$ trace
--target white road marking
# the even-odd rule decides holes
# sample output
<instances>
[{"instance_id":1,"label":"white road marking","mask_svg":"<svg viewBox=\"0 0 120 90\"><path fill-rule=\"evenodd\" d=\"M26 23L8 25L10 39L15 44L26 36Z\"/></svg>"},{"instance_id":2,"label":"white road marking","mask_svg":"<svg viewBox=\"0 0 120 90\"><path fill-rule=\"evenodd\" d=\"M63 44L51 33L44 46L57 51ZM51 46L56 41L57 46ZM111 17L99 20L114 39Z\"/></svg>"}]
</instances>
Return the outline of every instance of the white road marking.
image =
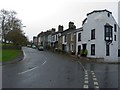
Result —
<instances>
[{"instance_id":1,"label":"white road marking","mask_svg":"<svg viewBox=\"0 0 120 90\"><path fill-rule=\"evenodd\" d=\"M93 71L90 72L93 73Z\"/></svg>"},{"instance_id":2,"label":"white road marking","mask_svg":"<svg viewBox=\"0 0 120 90\"><path fill-rule=\"evenodd\" d=\"M87 83L88 85L88 81L83 82L86 84Z\"/></svg>"},{"instance_id":3,"label":"white road marking","mask_svg":"<svg viewBox=\"0 0 120 90\"><path fill-rule=\"evenodd\" d=\"M85 73L87 73L87 70L85 70Z\"/></svg>"},{"instance_id":4,"label":"white road marking","mask_svg":"<svg viewBox=\"0 0 120 90\"><path fill-rule=\"evenodd\" d=\"M93 75L94 78L97 76Z\"/></svg>"},{"instance_id":5,"label":"white road marking","mask_svg":"<svg viewBox=\"0 0 120 90\"><path fill-rule=\"evenodd\" d=\"M94 85L98 85L98 82L94 82Z\"/></svg>"},{"instance_id":6,"label":"white road marking","mask_svg":"<svg viewBox=\"0 0 120 90\"><path fill-rule=\"evenodd\" d=\"M85 77L86 80L88 80L88 77Z\"/></svg>"},{"instance_id":7,"label":"white road marking","mask_svg":"<svg viewBox=\"0 0 120 90\"><path fill-rule=\"evenodd\" d=\"M91 71L93 79L94 85L95 90L99 90L99 87L96 76L95 77L95 72L93 71Z\"/></svg>"},{"instance_id":8,"label":"white road marking","mask_svg":"<svg viewBox=\"0 0 120 90\"><path fill-rule=\"evenodd\" d=\"M88 74L86 71L85 74Z\"/></svg>"},{"instance_id":9,"label":"white road marking","mask_svg":"<svg viewBox=\"0 0 120 90\"><path fill-rule=\"evenodd\" d=\"M88 88L88 85L84 85L83 88Z\"/></svg>"},{"instance_id":10,"label":"white road marking","mask_svg":"<svg viewBox=\"0 0 120 90\"><path fill-rule=\"evenodd\" d=\"M99 88L99 86L95 86L94 88Z\"/></svg>"},{"instance_id":11,"label":"white road marking","mask_svg":"<svg viewBox=\"0 0 120 90\"><path fill-rule=\"evenodd\" d=\"M93 75L95 75L94 71L92 74Z\"/></svg>"},{"instance_id":12,"label":"white road marking","mask_svg":"<svg viewBox=\"0 0 120 90\"><path fill-rule=\"evenodd\" d=\"M20 75L31 71L39 67L37 66L35 67L30 69L22 72L21 73L17 73Z\"/></svg>"},{"instance_id":13,"label":"white road marking","mask_svg":"<svg viewBox=\"0 0 120 90\"><path fill-rule=\"evenodd\" d=\"M37 66L35 67L22 72L18 73L18 75L20 75L31 71L39 67L40 66ZM45 61L41 64L43 65L47 62Z\"/></svg>"},{"instance_id":14,"label":"white road marking","mask_svg":"<svg viewBox=\"0 0 120 90\"><path fill-rule=\"evenodd\" d=\"M93 80L97 80L97 78L93 78Z\"/></svg>"},{"instance_id":15,"label":"white road marking","mask_svg":"<svg viewBox=\"0 0 120 90\"><path fill-rule=\"evenodd\" d=\"M43 66L46 62L45 60L44 63L42 64Z\"/></svg>"},{"instance_id":16,"label":"white road marking","mask_svg":"<svg viewBox=\"0 0 120 90\"><path fill-rule=\"evenodd\" d=\"M83 68L85 72L85 76L84 81L85 79L83 88L88 89L89 88L88 85L89 81L88 80L88 74L87 70L84 69L86 68Z\"/></svg>"}]
</instances>

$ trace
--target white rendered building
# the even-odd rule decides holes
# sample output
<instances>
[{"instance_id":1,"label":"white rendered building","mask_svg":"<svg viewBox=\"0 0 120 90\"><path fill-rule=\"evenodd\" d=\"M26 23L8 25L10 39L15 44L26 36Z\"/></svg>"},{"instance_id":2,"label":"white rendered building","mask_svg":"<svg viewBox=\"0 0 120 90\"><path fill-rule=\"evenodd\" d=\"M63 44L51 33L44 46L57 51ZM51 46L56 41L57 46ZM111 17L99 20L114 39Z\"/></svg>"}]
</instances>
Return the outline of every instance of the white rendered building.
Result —
<instances>
[{"instance_id":1,"label":"white rendered building","mask_svg":"<svg viewBox=\"0 0 120 90\"><path fill-rule=\"evenodd\" d=\"M117 23L116 22L113 16L112 17L112 12L111 12L107 10L96 10L92 12L87 14L87 17L83 22L82 28L77 31L76 34L76 55L79 52L84 48L86 48L88 50L88 54L87 57L94 58L102 58L105 60L103 61L110 62L114 62L118 61L118 54L119 56L118 52L120 52L120 46L118 42L120 41L120 30Z\"/></svg>"}]
</instances>

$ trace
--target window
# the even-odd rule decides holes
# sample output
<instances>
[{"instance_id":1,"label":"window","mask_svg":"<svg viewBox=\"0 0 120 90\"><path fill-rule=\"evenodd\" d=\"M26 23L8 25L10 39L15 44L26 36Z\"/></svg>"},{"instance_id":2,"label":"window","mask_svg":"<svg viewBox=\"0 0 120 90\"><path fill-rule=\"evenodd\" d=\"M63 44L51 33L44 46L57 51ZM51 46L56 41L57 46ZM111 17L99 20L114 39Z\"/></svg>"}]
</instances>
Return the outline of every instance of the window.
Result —
<instances>
[{"instance_id":1,"label":"window","mask_svg":"<svg viewBox=\"0 0 120 90\"><path fill-rule=\"evenodd\" d=\"M72 43L71 47L71 51L74 51L74 45Z\"/></svg>"},{"instance_id":2,"label":"window","mask_svg":"<svg viewBox=\"0 0 120 90\"><path fill-rule=\"evenodd\" d=\"M114 26L114 31L117 32L117 28L115 23Z\"/></svg>"},{"instance_id":3,"label":"window","mask_svg":"<svg viewBox=\"0 0 120 90\"><path fill-rule=\"evenodd\" d=\"M120 57L120 49L118 49L118 57Z\"/></svg>"},{"instance_id":4,"label":"window","mask_svg":"<svg viewBox=\"0 0 120 90\"><path fill-rule=\"evenodd\" d=\"M116 41L116 35L114 35L114 41Z\"/></svg>"},{"instance_id":5,"label":"window","mask_svg":"<svg viewBox=\"0 0 120 90\"><path fill-rule=\"evenodd\" d=\"M92 30L91 31L91 40L95 39L95 29L94 29Z\"/></svg>"},{"instance_id":6,"label":"window","mask_svg":"<svg viewBox=\"0 0 120 90\"><path fill-rule=\"evenodd\" d=\"M110 52L109 48L109 45L106 44L106 56L109 56L109 50Z\"/></svg>"},{"instance_id":7,"label":"window","mask_svg":"<svg viewBox=\"0 0 120 90\"><path fill-rule=\"evenodd\" d=\"M55 37L53 35L53 41L55 41Z\"/></svg>"},{"instance_id":8,"label":"window","mask_svg":"<svg viewBox=\"0 0 120 90\"><path fill-rule=\"evenodd\" d=\"M75 34L71 33L71 41L73 41L73 35Z\"/></svg>"},{"instance_id":9,"label":"window","mask_svg":"<svg viewBox=\"0 0 120 90\"><path fill-rule=\"evenodd\" d=\"M91 55L95 55L95 44L91 44Z\"/></svg>"},{"instance_id":10,"label":"window","mask_svg":"<svg viewBox=\"0 0 120 90\"><path fill-rule=\"evenodd\" d=\"M112 41L112 33L113 35L112 30L112 26L105 26L105 41Z\"/></svg>"},{"instance_id":11,"label":"window","mask_svg":"<svg viewBox=\"0 0 120 90\"><path fill-rule=\"evenodd\" d=\"M108 17L110 17L110 13L108 13Z\"/></svg>"},{"instance_id":12,"label":"window","mask_svg":"<svg viewBox=\"0 0 120 90\"><path fill-rule=\"evenodd\" d=\"M78 33L78 41L81 41L81 33Z\"/></svg>"},{"instance_id":13,"label":"window","mask_svg":"<svg viewBox=\"0 0 120 90\"><path fill-rule=\"evenodd\" d=\"M67 38L66 34L64 37L64 42L66 42Z\"/></svg>"},{"instance_id":14,"label":"window","mask_svg":"<svg viewBox=\"0 0 120 90\"><path fill-rule=\"evenodd\" d=\"M58 35L56 35L56 42L58 39Z\"/></svg>"},{"instance_id":15,"label":"window","mask_svg":"<svg viewBox=\"0 0 120 90\"><path fill-rule=\"evenodd\" d=\"M78 48L78 54L80 54L81 49L81 45L79 45Z\"/></svg>"}]
</instances>

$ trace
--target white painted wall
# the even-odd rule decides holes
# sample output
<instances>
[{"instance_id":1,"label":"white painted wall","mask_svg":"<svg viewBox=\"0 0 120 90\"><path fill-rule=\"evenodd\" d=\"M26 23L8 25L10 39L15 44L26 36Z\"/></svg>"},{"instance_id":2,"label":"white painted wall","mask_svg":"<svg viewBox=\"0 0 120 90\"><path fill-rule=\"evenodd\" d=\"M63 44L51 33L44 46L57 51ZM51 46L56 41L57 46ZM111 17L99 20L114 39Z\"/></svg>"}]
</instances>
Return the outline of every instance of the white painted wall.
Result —
<instances>
[{"instance_id":1,"label":"white painted wall","mask_svg":"<svg viewBox=\"0 0 120 90\"><path fill-rule=\"evenodd\" d=\"M113 61L113 62L118 60L118 30L117 28L117 32L114 32L114 24L117 24L112 15L110 15L110 17L107 16L108 12L99 12L95 13L88 15L87 20L86 24L85 22L83 26L83 31L81 33L81 42L78 42L78 33L80 32L77 32L77 37L76 41L77 39L77 44L76 51L78 51L78 45L81 45L82 47L82 44L87 43L88 57L99 58L104 58L106 62L107 61ZM104 26L107 22L108 23L113 26L113 41L111 45L110 43L110 56L106 56L106 42L104 40ZM95 56L91 56L91 44L95 44ZM95 40L91 40L91 30L94 29L95 29L95 38L96 38ZM114 41L114 35L116 35L117 37L117 41Z\"/></svg>"},{"instance_id":2,"label":"white painted wall","mask_svg":"<svg viewBox=\"0 0 120 90\"><path fill-rule=\"evenodd\" d=\"M52 38L51 34L49 35L48 36L48 43L51 47Z\"/></svg>"},{"instance_id":3,"label":"white painted wall","mask_svg":"<svg viewBox=\"0 0 120 90\"><path fill-rule=\"evenodd\" d=\"M120 50L120 27L118 27L118 47Z\"/></svg>"},{"instance_id":4,"label":"white painted wall","mask_svg":"<svg viewBox=\"0 0 120 90\"><path fill-rule=\"evenodd\" d=\"M54 42L58 41L58 34L54 34L56 35L52 35L52 42ZM54 36L54 41L53 39Z\"/></svg>"},{"instance_id":5,"label":"white painted wall","mask_svg":"<svg viewBox=\"0 0 120 90\"><path fill-rule=\"evenodd\" d=\"M40 37L38 37L38 45L40 45L41 44Z\"/></svg>"}]
</instances>

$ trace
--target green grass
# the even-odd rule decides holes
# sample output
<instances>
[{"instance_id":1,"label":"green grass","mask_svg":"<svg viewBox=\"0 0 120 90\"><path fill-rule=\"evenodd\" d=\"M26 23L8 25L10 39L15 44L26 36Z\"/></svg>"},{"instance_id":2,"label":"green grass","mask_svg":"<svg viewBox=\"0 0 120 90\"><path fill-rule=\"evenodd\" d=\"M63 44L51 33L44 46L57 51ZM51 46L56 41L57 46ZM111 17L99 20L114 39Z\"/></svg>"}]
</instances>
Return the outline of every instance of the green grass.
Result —
<instances>
[{"instance_id":1,"label":"green grass","mask_svg":"<svg viewBox=\"0 0 120 90\"><path fill-rule=\"evenodd\" d=\"M20 50L12 49L5 49L1 51L0 49L0 62L3 62L10 61L16 58L21 52Z\"/></svg>"},{"instance_id":2,"label":"green grass","mask_svg":"<svg viewBox=\"0 0 120 90\"><path fill-rule=\"evenodd\" d=\"M0 44L0 46L1 48L2 46L2 50L0 47L0 57L0 62L5 62L13 60L19 55L21 54L21 50L17 48L16 47L15 45L11 44L2 44L4 43Z\"/></svg>"}]
</instances>

